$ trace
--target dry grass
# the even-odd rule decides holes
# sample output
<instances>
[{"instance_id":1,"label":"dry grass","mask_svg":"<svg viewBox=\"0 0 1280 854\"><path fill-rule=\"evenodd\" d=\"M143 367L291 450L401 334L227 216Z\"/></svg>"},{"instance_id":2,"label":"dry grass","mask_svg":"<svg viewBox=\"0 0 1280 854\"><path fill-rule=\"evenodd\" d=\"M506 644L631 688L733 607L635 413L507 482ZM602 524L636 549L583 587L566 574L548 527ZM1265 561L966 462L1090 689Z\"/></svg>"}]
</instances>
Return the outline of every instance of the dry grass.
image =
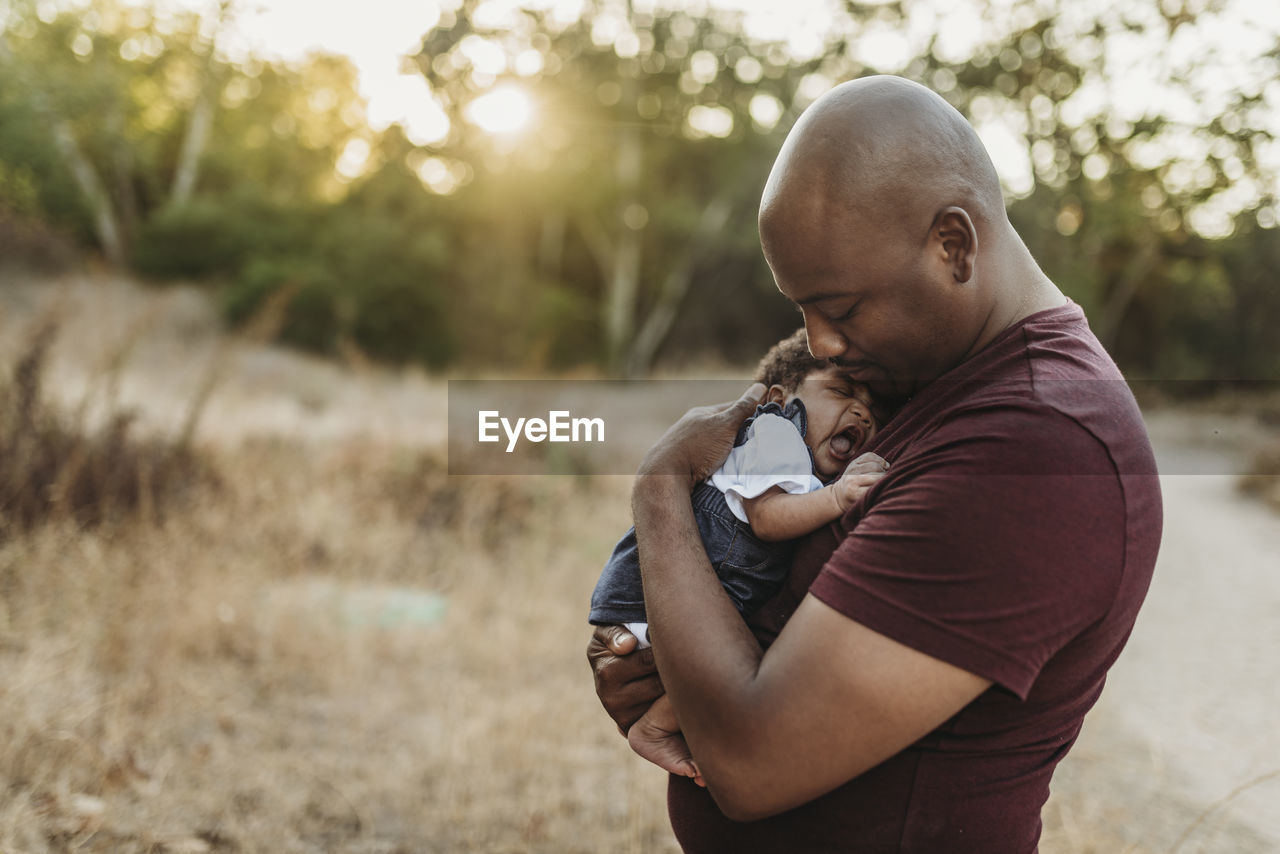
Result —
<instances>
[{"instance_id":1,"label":"dry grass","mask_svg":"<svg viewBox=\"0 0 1280 854\"><path fill-rule=\"evenodd\" d=\"M45 526L0 548L0 574L6 588L0 668L10 675L0 687L0 784L9 794L0 813L0 850L457 851L655 850L666 836L660 775L633 763L590 695L582 651L585 634L582 612L598 555L608 544L554 524L569 507L587 531L612 531L625 496L608 480L574 484L531 479L451 481L430 458L339 448L325 455L272 443L244 448L220 462L228 486L155 528L134 520L86 531L65 523ZM448 603L441 620L358 620L341 605L370 590L439 593ZM422 471L415 502L398 501L414 471ZM337 596L313 595L319 583Z\"/></svg>"},{"instance_id":2,"label":"dry grass","mask_svg":"<svg viewBox=\"0 0 1280 854\"><path fill-rule=\"evenodd\" d=\"M1259 498L1280 511L1280 442L1274 442L1254 454L1248 469L1240 478L1238 486L1243 493Z\"/></svg>"},{"instance_id":3,"label":"dry grass","mask_svg":"<svg viewBox=\"0 0 1280 854\"><path fill-rule=\"evenodd\" d=\"M118 516L142 515L154 520L173 500L196 483L211 477L185 443L166 442L155 438L137 438L130 433L131 415L115 411L103 426L93 427L84 422L82 406L79 415L69 415L44 400L43 373L46 359L57 332L57 315L46 315L31 330L10 377L0 378L0 540L49 520L65 518L89 527Z\"/></svg>"},{"instance_id":4,"label":"dry grass","mask_svg":"<svg viewBox=\"0 0 1280 854\"><path fill-rule=\"evenodd\" d=\"M230 357L196 439L197 452L220 475L218 488L195 485L180 502L164 499L163 523L148 514L108 514L91 528L69 514L49 517L0 543L0 852L658 852L675 850L665 813L665 776L633 756L595 702L584 658L586 604L600 564L628 519L626 478L447 477L442 457L440 385L375 373L352 374L251 349ZM1137 815L1105 785L1115 770L1085 759L1069 763L1046 812L1044 854L1158 854L1141 843L1144 821L1168 834L1169 813ZM118 386L151 389L139 419L145 435L175 435L203 369L155 353L214 354L222 345L210 332L176 335L164 320L138 342L137 352L152 355L124 369ZM82 336L64 336L53 355L64 377L102 361L145 309L144 301L117 315L116 333L90 349ZM281 419L235 414L302 386L322 402L308 408L315 430L281 431ZM398 425L371 421L373 406L391 410L409 401ZM31 340L0 342L17 361ZM333 421L331 407L357 409Z\"/></svg>"}]
</instances>

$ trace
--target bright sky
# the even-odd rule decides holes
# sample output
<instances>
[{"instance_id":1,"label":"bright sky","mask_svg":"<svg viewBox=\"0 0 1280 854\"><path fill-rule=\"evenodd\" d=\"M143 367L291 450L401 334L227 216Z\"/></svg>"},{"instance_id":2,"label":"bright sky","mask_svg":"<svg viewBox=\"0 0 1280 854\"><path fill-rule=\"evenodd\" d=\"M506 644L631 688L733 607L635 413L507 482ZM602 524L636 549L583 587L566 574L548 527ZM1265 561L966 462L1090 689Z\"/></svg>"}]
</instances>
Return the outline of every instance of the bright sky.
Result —
<instances>
[{"instance_id":1,"label":"bright sky","mask_svg":"<svg viewBox=\"0 0 1280 854\"><path fill-rule=\"evenodd\" d=\"M1102 45L1082 37L1069 46L1083 58L1103 50L1109 69L1108 78L1077 92L1061 110L1072 123L1114 107L1115 122L1132 122L1155 108L1189 126L1178 150L1190 163L1205 158L1207 146L1194 132L1233 89L1250 79L1245 63L1275 46L1280 38L1280 4L1274 0L1224 0L1225 12L1193 30L1184 26L1168 41L1159 25L1148 28L1147 34L1128 34ZM448 126L420 74L401 74L401 56L416 50L421 36L439 20L441 6L454 7L457 0L362 0L345 14L315 0L236 0L234 26L221 40L225 50L293 60L314 49L348 55L358 68L361 92L367 100L370 121L377 129L399 121L419 145L441 138ZM938 50L960 61L981 36L1019 25L1010 12L1017 0L914 0L913 23L905 32L872 24L858 40L856 50L863 63L884 72L898 71L938 33ZM786 38L793 55L812 55L822 48L821 35L830 28L830 0L630 0L635 9L681 5L695 12L708 7L743 11L748 33L763 38ZM1022 140L1025 118L1001 113L996 98L975 106L973 118L1009 188L1017 194L1031 189L1033 156ZM1123 14L1157 24L1154 8L1144 14L1141 4L1117 4L1112 0L1074 0L1059 5L1061 22L1087 22L1094 14ZM1265 93L1270 110L1258 119L1280 134L1280 80L1245 83ZM480 104L472 119L485 127L484 116L503 117L528 108L509 90L494 104ZM584 0L526 0L569 22L579 14ZM1199 92L1189 99L1157 84L1182 69L1189 70ZM499 24L518 0L491 0L482 7L491 24ZM1258 188L1241 187L1221 208L1245 206ZM216 0L160 0L174 5L203 10L216 9ZM1204 9L1211 0L1159 0L1168 8ZM1265 155L1280 174L1280 143ZM1214 231L1208 212L1200 230ZM72 6L77 0L41 0ZM701 117L714 125L716 115Z\"/></svg>"},{"instance_id":2,"label":"bright sky","mask_svg":"<svg viewBox=\"0 0 1280 854\"><path fill-rule=\"evenodd\" d=\"M364 0L348 15L317 11L316 0L259 0L238 5L232 34L224 40L228 48L267 57L298 58L313 49L349 55L359 71L361 94L367 99L370 122L378 129L399 121L421 145L442 135L442 117L420 74L401 74L401 56L416 51L422 35L438 22L441 6L454 9L458 4L428 0ZM797 52L816 49L829 17L830 0L790 0L785 5L766 0L713 0L712 7L744 11L749 32L763 38L788 33ZM583 0L534 0L523 5L550 9L558 17L570 22L580 14ZM489 13L496 22L516 3L508 0L491 0ZM217 7L211 0L167 0L174 5L203 10ZM654 4L633 0L637 10ZM695 0L684 7L701 5Z\"/></svg>"}]
</instances>

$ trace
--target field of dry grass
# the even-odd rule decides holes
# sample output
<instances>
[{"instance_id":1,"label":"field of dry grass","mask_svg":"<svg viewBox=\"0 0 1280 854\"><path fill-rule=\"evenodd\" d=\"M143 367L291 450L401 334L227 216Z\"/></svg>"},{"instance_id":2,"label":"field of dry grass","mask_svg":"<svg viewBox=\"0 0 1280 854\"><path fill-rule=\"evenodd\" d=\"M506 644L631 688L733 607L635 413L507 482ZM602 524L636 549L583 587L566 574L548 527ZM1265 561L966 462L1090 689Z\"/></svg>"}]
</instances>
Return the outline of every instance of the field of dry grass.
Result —
<instances>
[{"instance_id":1,"label":"field of dry grass","mask_svg":"<svg viewBox=\"0 0 1280 854\"><path fill-rule=\"evenodd\" d=\"M54 301L64 305L44 392L68 408L89 397L101 423L113 407L134 407L139 436L174 437L212 364L220 377L196 427L193 449L212 474L164 499L163 512L124 512L88 528L65 516L4 536L0 554L0 852L187 852L642 852L674 850L665 814L663 773L633 757L595 701L585 663L585 605L601 562L627 521L627 477L447 477L443 460L444 384L423 376L327 364L220 337L198 295L179 290L160 303L127 283L77 278L4 288L0 344L6 374L19 358L33 321ZM1046 809L1045 854L1146 854L1150 850L1108 829L1134 821L1089 764L1079 764Z\"/></svg>"}]
</instances>

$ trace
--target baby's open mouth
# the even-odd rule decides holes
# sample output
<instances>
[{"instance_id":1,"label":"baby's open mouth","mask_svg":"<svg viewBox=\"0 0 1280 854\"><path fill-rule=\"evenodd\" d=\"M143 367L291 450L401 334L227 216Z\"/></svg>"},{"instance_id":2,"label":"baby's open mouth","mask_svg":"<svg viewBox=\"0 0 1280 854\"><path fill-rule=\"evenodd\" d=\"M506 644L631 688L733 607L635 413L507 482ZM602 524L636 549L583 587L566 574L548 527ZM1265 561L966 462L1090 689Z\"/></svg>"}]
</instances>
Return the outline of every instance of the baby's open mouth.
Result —
<instances>
[{"instance_id":1,"label":"baby's open mouth","mask_svg":"<svg viewBox=\"0 0 1280 854\"><path fill-rule=\"evenodd\" d=\"M840 460L850 459L863 442L864 434L860 426L855 424L836 434L829 441L829 447L833 455Z\"/></svg>"}]
</instances>

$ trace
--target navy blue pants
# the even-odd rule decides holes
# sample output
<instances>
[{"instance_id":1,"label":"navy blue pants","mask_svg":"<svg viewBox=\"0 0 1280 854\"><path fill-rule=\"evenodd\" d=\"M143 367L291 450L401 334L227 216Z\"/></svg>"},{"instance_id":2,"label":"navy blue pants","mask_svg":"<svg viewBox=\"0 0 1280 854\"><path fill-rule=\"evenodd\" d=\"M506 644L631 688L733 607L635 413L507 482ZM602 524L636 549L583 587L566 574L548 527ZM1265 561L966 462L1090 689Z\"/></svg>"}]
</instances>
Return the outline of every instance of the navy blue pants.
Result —
<instances>
[{"instance_id":1,"label":"navy blue pants","mask_svg":"<svg viewBox=\"0 0 1280 854\"><path fill-rule=\"evenodd\" d=\"M794 549L794 541L767 543L756 537L748 524L737 519L728 508L723 493L709 484L701 483L692 491L693 510L707 554L724 588L739 611L748 616L777 592L789 569ZM599 625L647 621L642 588L634 526L620 540L605 566L591 598L590 622Z\"/></svg>"}]
</instances>

